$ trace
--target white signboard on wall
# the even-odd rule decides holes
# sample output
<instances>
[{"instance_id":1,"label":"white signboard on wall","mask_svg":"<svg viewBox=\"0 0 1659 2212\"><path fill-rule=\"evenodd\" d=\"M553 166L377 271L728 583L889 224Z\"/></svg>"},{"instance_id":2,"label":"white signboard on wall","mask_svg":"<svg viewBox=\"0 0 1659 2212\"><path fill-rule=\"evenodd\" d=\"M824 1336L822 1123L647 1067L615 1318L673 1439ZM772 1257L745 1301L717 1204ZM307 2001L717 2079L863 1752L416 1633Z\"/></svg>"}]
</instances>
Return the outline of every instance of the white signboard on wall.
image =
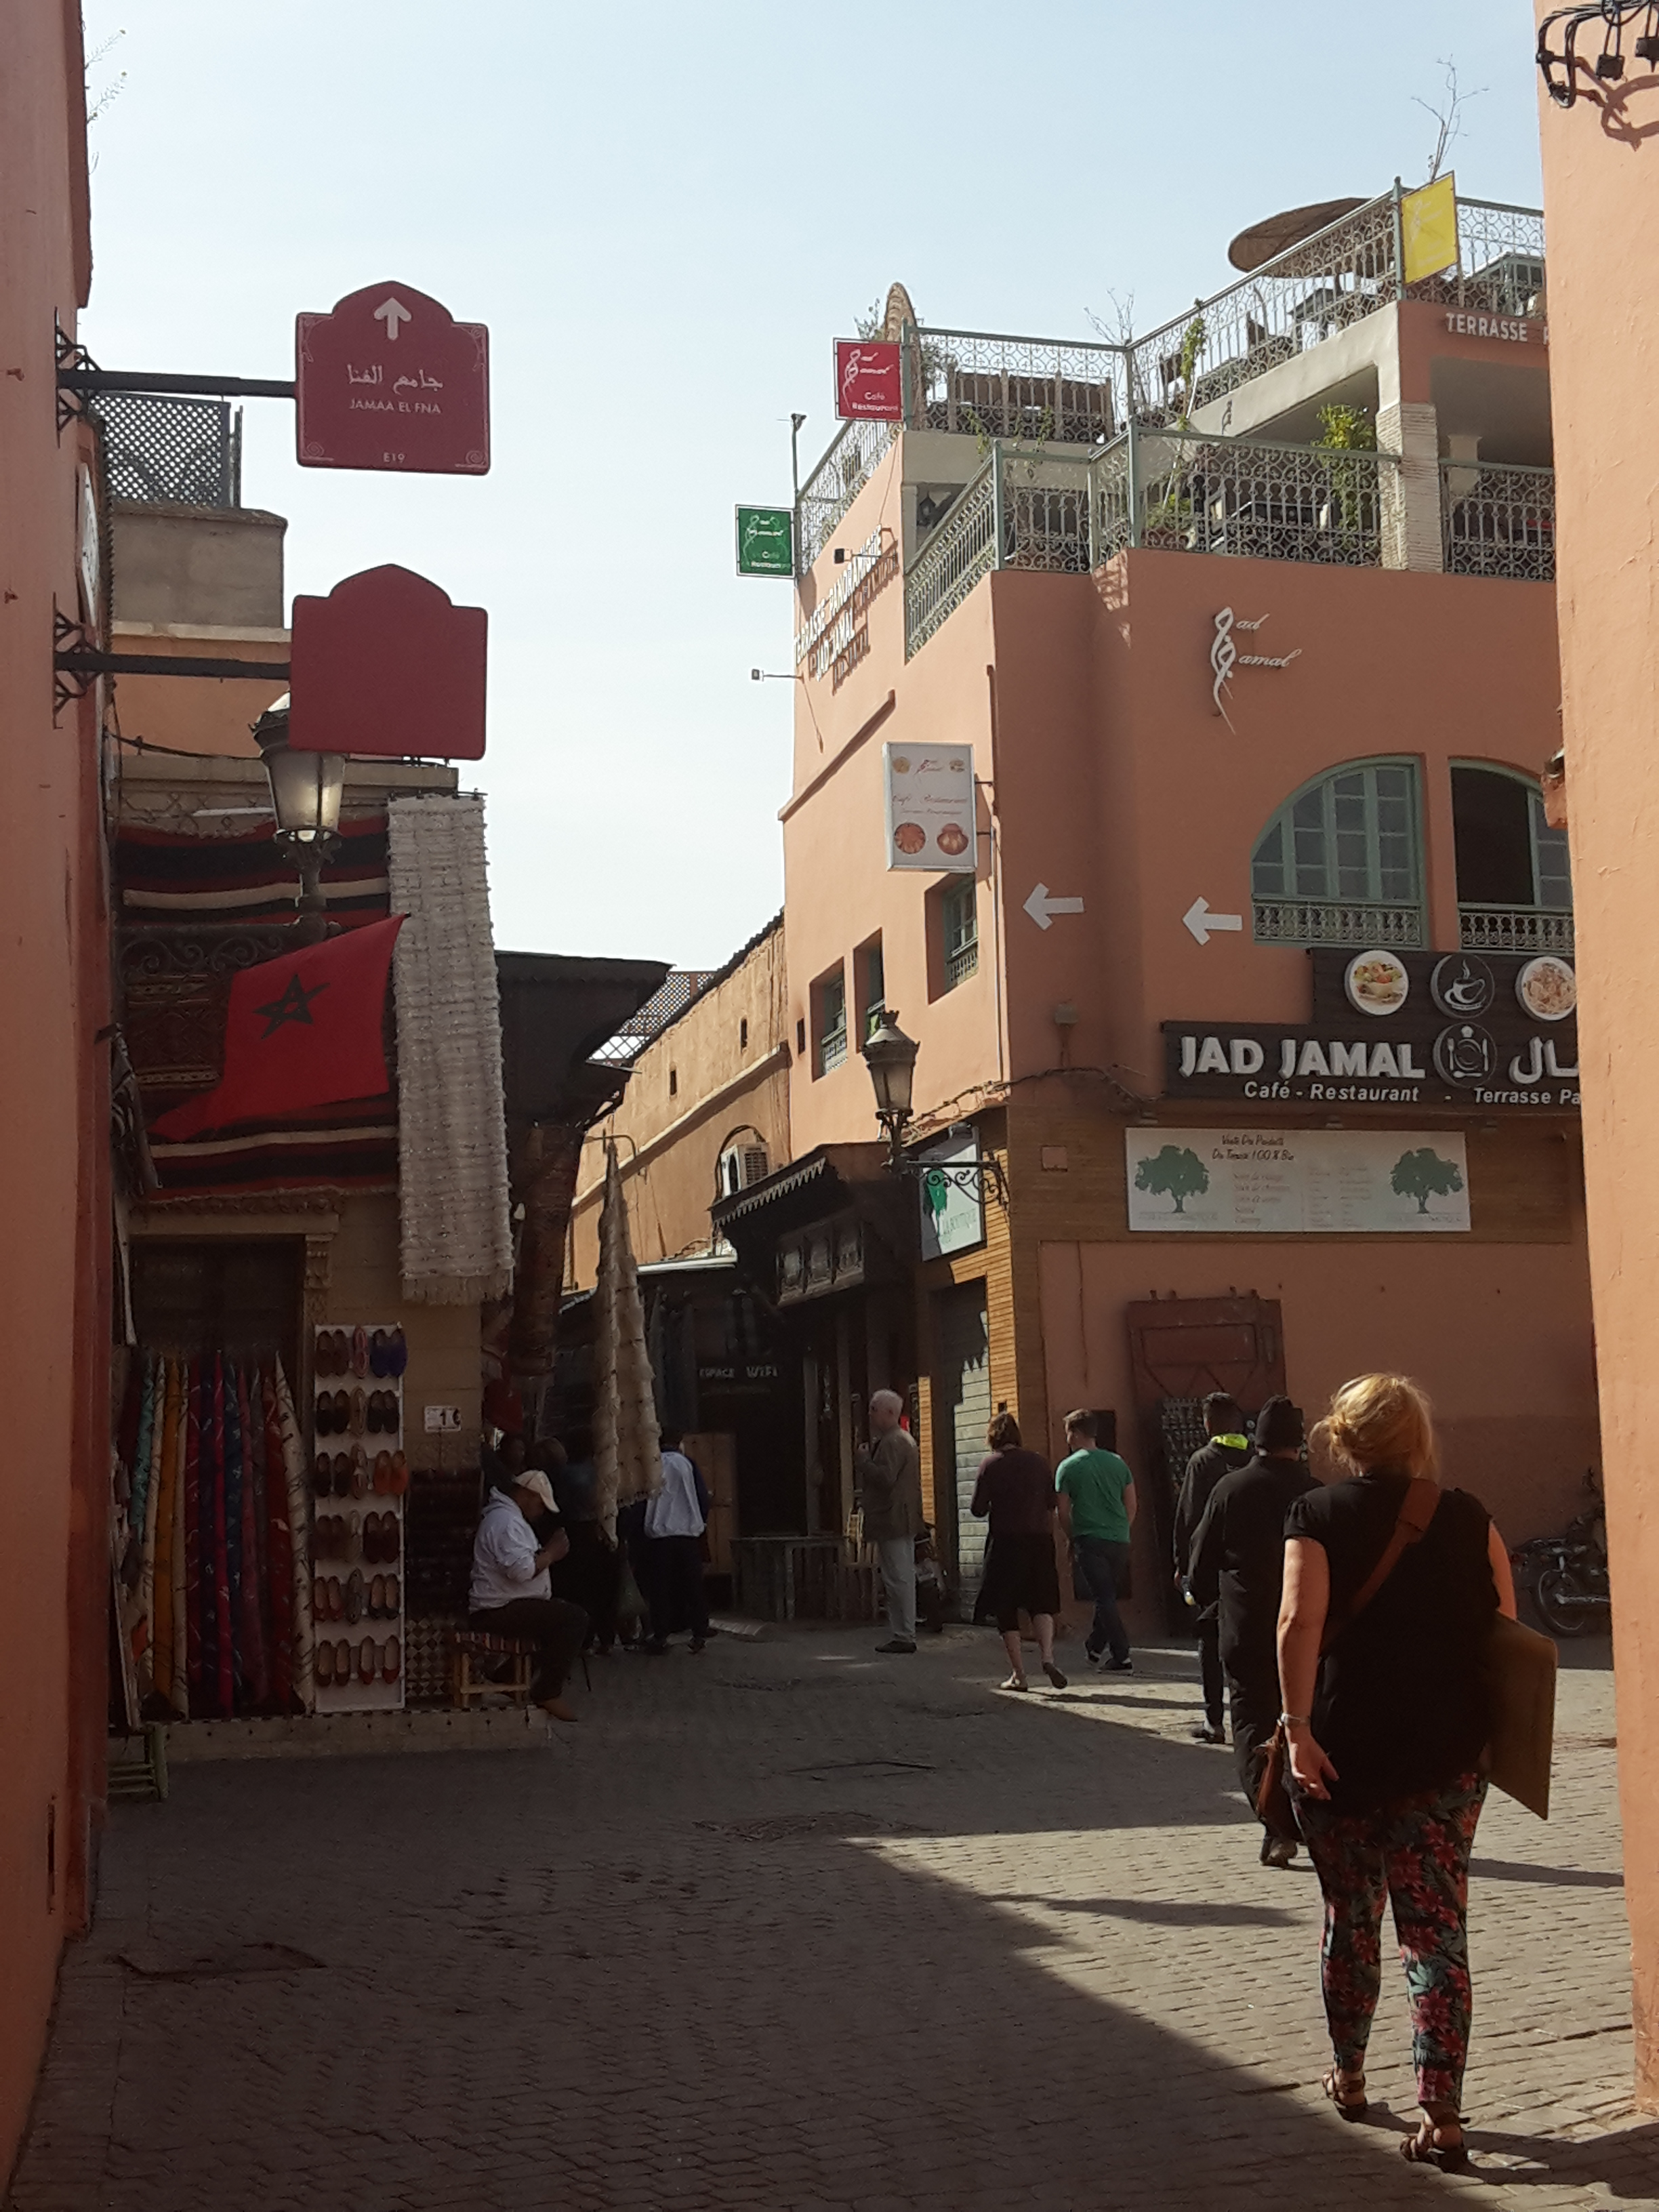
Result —
<instances>
[{"instance_id":1,"label":"white signboard on wall","mask_svg":"<svg viewBox=\"0 0 1659 2212\"><path fill-rule=\"evenodd\" d=\"M974 873L976 866L976 823L972 746L961 744L927 745L890 744L884 747L887 865L890 869Z\"/></svg>"},{"instance_id":2,"label":"white signboard on wall","mask_svg":"<svg viewBox=\"0 0 1659 2212\"><path fill-rule=\"evenodd\" d=\"M1464 1139L1455 1133L1224 1128L1185 1129L1139 1126L1125 1130L1129 1228L1133 1231L1279 1234L1468 1231L1471 1224Z\"/></svg>"},{"instance_id":3,"label":"white signboard on wall","mask_svg":"<svg viewBox=\"0 0 1659 2212\"><path fill-rule=\"evenodd\" d=\"M951 1179L938 1172L936 1166L965 1166L979 1157L977 1136L970 1134L968 1138L930 1148L920 1157L928 1166L919 1179L921 1257L928 1260L971 1249L985 1242L983 1177L977 1175Z\"/></svg>"}]
</instances>

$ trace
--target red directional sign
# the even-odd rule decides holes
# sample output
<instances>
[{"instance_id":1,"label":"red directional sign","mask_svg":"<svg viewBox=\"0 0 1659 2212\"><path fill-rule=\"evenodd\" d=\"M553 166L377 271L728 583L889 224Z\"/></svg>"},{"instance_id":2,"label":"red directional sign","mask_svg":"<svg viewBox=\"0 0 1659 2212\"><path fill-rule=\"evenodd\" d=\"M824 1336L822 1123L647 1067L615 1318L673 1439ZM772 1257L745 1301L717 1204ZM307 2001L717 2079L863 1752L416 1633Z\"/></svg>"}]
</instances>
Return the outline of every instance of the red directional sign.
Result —
<instances>
[{"instance_id":1,"label":"red directional sign","mask_svg":"<svg viewBox=\"0 0 1659 2212\"><path fill-rule=\"evenodd\" d=\"M291 617L289 744L299 750L374 757L480 758L485 751L487 612L480 608L454 605L439 586L399 566L387 565L344 579L326 598L295 595Z\"/></svg>"},{"instance_id":2,"label":"red directional sign","mask_svg":"<svg viewBox=\"0 0 1659 2212\"><path fill-rule=\"evenodd\" d=\"M835 343L836 412L842 419L875 419L897 421L902 420L901 345L896 342L838 339Z\"/></svg>"},{"instance_id":3,"label":"red directional sign","mask_svg":"<svg viewBox=\"0 0 1659 2212\"><path fill-rule=\"evenodd\" d=\"M483 474L489 467L488 331L483 325L456 323L440 302L405 284L388 283L370 286L338 301L330 314L301 313L296 318L297 457L301 465L415 472Z\"/></svg>"}]
</instances>

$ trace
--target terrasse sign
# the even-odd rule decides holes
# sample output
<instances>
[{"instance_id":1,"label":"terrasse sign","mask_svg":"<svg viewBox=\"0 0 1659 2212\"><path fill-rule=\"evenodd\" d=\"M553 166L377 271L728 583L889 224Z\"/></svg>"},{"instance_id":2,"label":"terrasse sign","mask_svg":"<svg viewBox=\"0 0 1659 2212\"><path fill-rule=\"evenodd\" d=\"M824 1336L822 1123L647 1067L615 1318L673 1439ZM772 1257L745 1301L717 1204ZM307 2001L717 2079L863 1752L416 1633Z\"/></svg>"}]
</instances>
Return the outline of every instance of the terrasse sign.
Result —
<instances>
[{"instance_id":1,"label":"terrasse sign","mask_svg":"<svg viewBox=\"0 0 1659 2212\"><path fill-rule=\"evenodd\" d=\"M1186 1021L1164 1023L1166 1097L1323 1105L1453 1105L1473 1109L1516 1108L1577 1112L1581 1100L1571 968L1560 956L1315 952L1312 1019L1304 1024Z\"/></svg>"}]
</instances>

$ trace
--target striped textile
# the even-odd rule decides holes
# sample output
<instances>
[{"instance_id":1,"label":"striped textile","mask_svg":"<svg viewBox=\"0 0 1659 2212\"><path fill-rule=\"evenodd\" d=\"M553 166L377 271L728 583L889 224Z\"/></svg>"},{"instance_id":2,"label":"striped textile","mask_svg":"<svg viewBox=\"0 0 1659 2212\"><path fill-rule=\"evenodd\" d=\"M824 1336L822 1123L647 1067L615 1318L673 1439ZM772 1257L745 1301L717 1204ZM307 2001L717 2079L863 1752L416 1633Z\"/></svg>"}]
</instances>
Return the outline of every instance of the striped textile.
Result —
<instances>
[{"instance_id":1,"label":"striped textile","mask_svg":"<svg viewBox=\"0 0 1659 2212\"><path fill-rule=\"evenodd\" d=\"M114 872L123 919L131 923L283 923L294 919L297 880L292 863L273 840L270 827L227 836L200 836L128 827L119 829L114 844ZM341 848L325 872L324 890L331 918L348 927L388 915L387 826L384 812L341 823Z\"/></svg>"}]
</instances>

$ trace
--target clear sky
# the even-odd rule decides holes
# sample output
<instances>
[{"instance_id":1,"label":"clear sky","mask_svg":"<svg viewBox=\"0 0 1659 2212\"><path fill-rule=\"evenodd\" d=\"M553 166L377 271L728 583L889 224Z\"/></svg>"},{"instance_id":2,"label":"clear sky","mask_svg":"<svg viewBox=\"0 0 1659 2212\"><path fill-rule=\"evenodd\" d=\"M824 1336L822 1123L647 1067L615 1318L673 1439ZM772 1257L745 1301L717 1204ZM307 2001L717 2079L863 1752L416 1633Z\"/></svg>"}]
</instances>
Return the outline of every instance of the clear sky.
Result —
<instances>
[{"instance_id":1,"label":"clear sky","mask_svg":"<svg viewBox=\"0 0 1659 2212\"><path fill-rule=\"evenodd\" d=\"M294 315L386 278L412 284L491 330L494 470L481 480L299 470L288 403L247 403L243 496L287 515L289 590L322 592L356 569L398 560L491 614L489 811L495 934L504 946L718 964L777 908L793 686L750 682L750 668L792 666L789 585L733 576L733 502L789 499L789 412L804 410L803 467L831 437L830 341L901 277L927 323L1085 338L1127 298L1144 329L1226 282L1230 236L1278 208L1423 179L1446 58L1471 97L1451 161L1472 196L1537 204L1539 184L1531 12L1517 0L1047 0L1042 7L892 0L874 12L781 0L635 0L629 6L512 0L86 0L88 52L125 32L91 70L94 97L119 86L92 128L95 285L82 336L105 367L290 376Z\"/></svg>"}]
</instances>

